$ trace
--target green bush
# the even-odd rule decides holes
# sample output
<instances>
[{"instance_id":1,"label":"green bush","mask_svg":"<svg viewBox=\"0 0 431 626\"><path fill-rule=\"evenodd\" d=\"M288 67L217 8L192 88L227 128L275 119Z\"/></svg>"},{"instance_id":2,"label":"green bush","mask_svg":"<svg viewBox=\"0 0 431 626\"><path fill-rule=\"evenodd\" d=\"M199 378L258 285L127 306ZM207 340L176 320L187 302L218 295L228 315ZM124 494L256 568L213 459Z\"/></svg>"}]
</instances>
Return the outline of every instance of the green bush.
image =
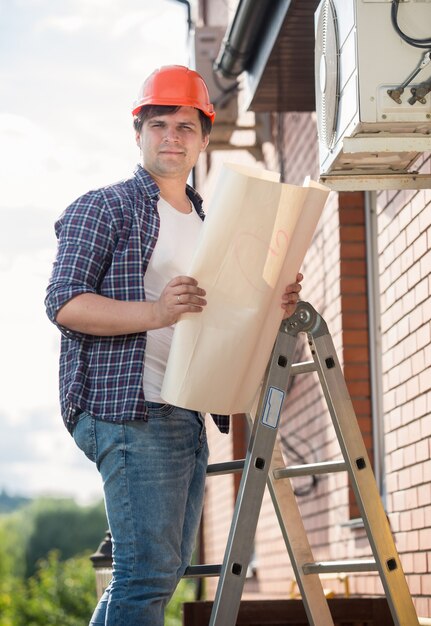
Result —
<instances>
[{"instance_id":1,"label":"green bush","mask_svg":"<svg viewBox=\"0 0 431 626\"><path fill-rule=\"evenodd\" d=\"M167 607L165 617L165 626L182 626L182 604L185 602L192 602L195 598L195 582L188 579L182 579L179 584L172 598Z\"/></svg>"},{"instance_id":2,"label":"green bush","mask_svg":"<svg viewBox=\"0 0 431 626\"><path fill-rule=\"evenodd\" d=\"M34 501L11 513L0 515L0 626L87 626L96 602L95 577L89 555L96 550L106 531L106 519L102 503L88 507L80 507L72 500L42 498Z\"/></svg>"},{"instance_id":3,"label":"green bush","mask_svg":"<svg viewBox=\"0 0 431 626\"><path fill-rule=\"evenodd\" d=\"M92 507L80 507L71 500L38 499L14 512L0 515L0 626L87 626L96 604L95 573L89 557L96 549L105 534L106 520L102 502ZM195 596L195 581L183 579L180 583L166 610L165 626L182 626L182 602L193 601Z\"/></svg>"},{"instance_id":4,"label":"green bush","mask_svg":"<svg viewBox=\"0 0 431 626\"><path fill-rule=\"evenodd\" d=\"M22 584L20 596L15 596L14 617L13 626L87 626L95 606L96 600L95 580L94 571L87 555L71 558L62 562L57 551L51 551L47 558L40 560L36 573Z\"/></svg>"}]
</instances>

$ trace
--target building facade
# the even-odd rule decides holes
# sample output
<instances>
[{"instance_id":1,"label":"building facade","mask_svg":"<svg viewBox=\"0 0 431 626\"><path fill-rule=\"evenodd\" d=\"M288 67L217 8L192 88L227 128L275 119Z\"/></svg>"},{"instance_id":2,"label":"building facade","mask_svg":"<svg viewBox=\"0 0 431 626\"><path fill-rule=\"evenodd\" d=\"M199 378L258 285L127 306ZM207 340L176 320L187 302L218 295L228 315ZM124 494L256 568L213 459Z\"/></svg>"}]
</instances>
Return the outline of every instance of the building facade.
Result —
<instances>
[{"instance_id":1,"label":"building facade","mask_svg":"<svg viewBox=\"0 0 431 626\"><path fill-rule=\"evenodd\" d=\"M431 292L431 189L412 189L332 191L302 268L304 278L301 299L310 302L326 321L333 339L369 455L418 615L431 616ZM216 192L217 171L223 161L235 161L279 171L284 182L301 185L306 175L319 180L317 118L314 109L314 13L318 2L273 2L271 53L262 61L259 51L269 43L258 15L254 33L242 34L241 79L223 79L224 110L220 110L210 151L197 167L197 185L207 197ZM320 477L295 479L294 487L316 561L364 557L372 555L347 477L343 473ZM340 459L339 447L318 379L310 374L293 377L281 419L281 443L287 464ZM297 592L294 576L270 498L266 493L255 539L254 556L247 576L244 597L250 599L294 597ZM238 486L238 475L208 478L202 530L202 552L207 563L222 562ZM244 456L248 432L244 416L233 416L231 434L224 436L207 420L212 463ZM253 3L200 0L197 30L210 27L223 32L240 17L240 11L253 10ZM328 592L343 595L383 595L383 590L377 574L352 574L346 579L331 578L323 583ZM423 152L414 165L419 174L431 174L431 156ZM297 360L309 360L307 341L298 343ZM206 599L213 598L217 581L210 578L205 584ZM253 86L251 99L241 82L248 73ZM262 66L259 81L252 71L259 62ZM252 31L254 18L242 16ZM247 67L247 53L255 62ZM303 69L301 78L295 79L298 68ZM220 39L212 47L220 49Z\"/></svg>"}]
</instances>

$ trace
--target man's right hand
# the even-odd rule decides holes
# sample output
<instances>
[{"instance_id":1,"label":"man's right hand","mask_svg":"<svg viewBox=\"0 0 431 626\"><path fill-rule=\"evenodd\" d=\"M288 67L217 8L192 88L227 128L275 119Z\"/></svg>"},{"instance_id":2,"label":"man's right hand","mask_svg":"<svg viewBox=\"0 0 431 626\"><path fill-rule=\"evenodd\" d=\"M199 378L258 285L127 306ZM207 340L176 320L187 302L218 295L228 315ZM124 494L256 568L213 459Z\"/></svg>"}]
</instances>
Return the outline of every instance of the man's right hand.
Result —
<instances>
[{"instance_id":1,"label":"man's right hand","mask_svg":"<svg viewBox=\"0 0 431 626\"><path fill-rule=\"evenodd\" d=\"M113 336L141 332L169 326L177 321L181 314L189 312L200 313L206 304L204 297L205 291L197 286L197 281L191 277L180 276L171 280L164 289L158 301L127 301L117 300L90 292L79 294L67 302L57 313L56 320L59 324L73 331L91 335L106 336Z\"/></svg>"},{"instance_id":2,"label":"man's right hand","mask_svg":"<svg viewBox=\"0 0 431 626\"><path fill-rule=\"evenodd\" d=\"M197 282L194 278L186 276L178 276L171 280L164 289L158 301L154 302L153 304L156 327L166 327L176 322L183 313L198 313L202 311L207 302L204 298L206 291L199 287Z\"/></svg>"}]
</instances>

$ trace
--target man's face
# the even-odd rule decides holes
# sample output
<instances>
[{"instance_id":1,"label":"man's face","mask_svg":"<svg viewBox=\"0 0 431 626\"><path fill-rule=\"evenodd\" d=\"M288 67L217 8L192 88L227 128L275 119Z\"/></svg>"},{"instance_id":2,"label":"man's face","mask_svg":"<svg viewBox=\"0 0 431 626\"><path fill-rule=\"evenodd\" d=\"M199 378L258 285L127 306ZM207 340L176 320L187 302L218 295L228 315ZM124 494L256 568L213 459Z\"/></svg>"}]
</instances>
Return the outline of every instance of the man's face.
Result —
<instances>
[{"instance_id":1,"label":"man's face","mask_svg":"<svg viewBox=\"0 0 431 626\"><path fill-rule=\"evenodd\" d=\"M191 107L181 107L178 111L172 114L155 116L145 121L140 133L136 133L136 142L141 149L144 168L157 178L182 178L186 180L191 170L196 163L200 153L205 149L208 143L208 137L203 136L198 110Z\"/></svg>"}]
</instances>

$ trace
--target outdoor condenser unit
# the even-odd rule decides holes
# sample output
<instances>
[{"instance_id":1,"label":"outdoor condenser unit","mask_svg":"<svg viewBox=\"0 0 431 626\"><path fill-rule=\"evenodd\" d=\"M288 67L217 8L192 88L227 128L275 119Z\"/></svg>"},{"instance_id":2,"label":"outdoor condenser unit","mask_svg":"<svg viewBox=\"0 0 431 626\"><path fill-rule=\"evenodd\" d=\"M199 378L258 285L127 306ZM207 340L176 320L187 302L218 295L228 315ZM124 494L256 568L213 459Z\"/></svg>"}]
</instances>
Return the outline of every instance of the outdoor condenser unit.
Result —
<instances>
[{"instance_id":1,"label":"outdoor condenser unit","mask_svg":"<svg viewBox=\"0 0 431 626\"><path fill-rule=\"evenodd\" d=\"M407 0L399 2L396 23L402 32L412 39L426 41L421 49L409 44L396 30L391 18L392 0L321 0L315 15L316 48L315 53L316 100L321 175L360 174L388 174L408 172L410 167L421 153L431 151L431 0Z\"/></svg>"}]
</instances>

